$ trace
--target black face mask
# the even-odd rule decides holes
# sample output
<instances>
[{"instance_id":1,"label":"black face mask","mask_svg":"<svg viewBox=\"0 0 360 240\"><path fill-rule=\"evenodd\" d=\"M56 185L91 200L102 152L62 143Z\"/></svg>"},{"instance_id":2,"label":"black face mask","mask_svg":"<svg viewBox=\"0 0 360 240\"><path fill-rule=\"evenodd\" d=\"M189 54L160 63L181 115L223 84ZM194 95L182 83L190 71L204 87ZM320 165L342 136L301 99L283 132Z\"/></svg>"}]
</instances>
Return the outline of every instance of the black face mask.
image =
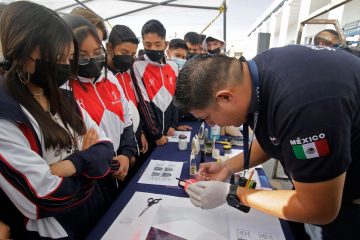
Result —
<instances>
[{"instance_id":1,"label":"black face mask","mask_svg":"<svg viewBox=\"0 0 360 240\"><path fill-rule=\"evenodd\" d=\"M50 92L49 85L46 74L49 68L49 63L45 61L41 61L40 59L36 59L35 62L35 72L31 75L29 80L34 84L42 88L45 92L49 93ZM71 72L71 68L69 64L57 64L56 68L57 70L56 74L56 78L57 86L59 87L66 83L70 78Z\"/></svg>"},{"instance_id":2,"label":"black face mask","mask_svg":"<svg viewBox=\"0 0 360 240\"><path fill-rule=\"evenodd\" d=\"M208 53L211 54L215 55L216 54L220 54L221 51L220 48L215 48L217 49L209 50L208 49Z\"/></svg>"},{"instance_id":3,"label":"black face mask","mask_svg":"<svg viewBox=\"0 0 360 240\"><path fill-rule=\"evenodd\" d=\"M194 53L189 53L186 58L188 60L199 55L200 54Z\"/></svg>"},{"instance_id":4,"label":"black face mask","mask_svg":"<svg viewBox=\"0 0 360 240\"><path fill-rule=\"evenodd\" d=\"M114 65L116 69L117 69L122 73L127 71L131 66L134 60L132 56L130 55L114 55L113 59L112 57L113 63Z\"/></svg>"},{"instance_id":5,"label":"black face mask","mask_svg":"<svg viewBox=\"0 0 360 240\"><path fill-rule=\"evenodd\" d=\"M145 53L149 58L150 60L154 62L158 62L164 58L164 51L162 50L149 50L145 49Z\"/></svg>"},{"instance_id":6,"label":"black face mask","mask_svg":"<svg viewBox=\"0 0 360 240\"><path fill-rule=\"evenodd\" d=\"M78 74L80 76L86 78L95 78L95 79L100 76L102 68L104 67L105 61L97 62L94 58L90 58L90 62L84 65L79 65Z\"/></svg>"}]
</instances>

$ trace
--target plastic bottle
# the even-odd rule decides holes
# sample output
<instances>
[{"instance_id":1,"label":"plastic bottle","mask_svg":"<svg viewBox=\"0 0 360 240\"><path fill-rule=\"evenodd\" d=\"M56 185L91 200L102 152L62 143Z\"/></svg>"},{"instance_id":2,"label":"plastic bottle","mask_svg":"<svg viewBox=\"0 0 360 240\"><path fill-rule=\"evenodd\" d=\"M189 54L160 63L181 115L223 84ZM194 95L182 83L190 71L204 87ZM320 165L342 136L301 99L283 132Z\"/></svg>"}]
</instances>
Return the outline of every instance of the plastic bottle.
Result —
<instances>
[{"instance_id":1,"label":"plastic bottle","mask_svg":"<svg viewBox=\"0 0 360 240\"><path fill-rule=\"evenodd\" d=\"M204 143L205 131L205 124L203 121L199 130L198 136L199 140L200 148L203 148Z\"/></svg>"},{"instance_id":2,"label":"plastic bottle","mask_svg":"<svg viewBox=\"0 0 360 240\"><path fill-rule=\"evenodd\" d=\"M219 140L220 138L220 126L216 125L212 127L211 128L210 135L210 139L214 140L212 139Z\"/></svg>"}]
</instances>

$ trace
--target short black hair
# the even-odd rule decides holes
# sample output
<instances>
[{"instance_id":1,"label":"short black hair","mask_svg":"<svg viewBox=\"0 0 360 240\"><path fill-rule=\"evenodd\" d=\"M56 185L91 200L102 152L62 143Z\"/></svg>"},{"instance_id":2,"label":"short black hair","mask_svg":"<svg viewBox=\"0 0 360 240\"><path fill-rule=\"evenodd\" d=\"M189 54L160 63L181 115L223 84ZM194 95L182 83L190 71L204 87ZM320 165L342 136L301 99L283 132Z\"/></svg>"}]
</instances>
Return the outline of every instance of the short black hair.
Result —
<instances>
[{"instance_id":1,"label":"short black hair","mask_svg":"<svg viewBox=\"0 0 360 240\"><path fill-rule=\"evenodd\" d=\"M90 35L102 46L101 41L97 32L96 29L95 25L94 25L84 17L80 15L71 14L67 14L62 16L62 18L68 25L72 30L77 41L79 45L80 46L81 46L84 40Z\"/></svg>"},{"instance_id":2,"label":"short black hair","mask_svg":"<svg viewBox=\"0 0 360 240\"><path fill-rule=\"evenodd\" d=\"M221 43L221 41L217 39L210 36L206 38L206 42L211 42L220 41Z\"/></svg>"},{"instance_id":3,"label":"short black hair","mask_svg":"<svg viewBox=\"0 0 360 240\"><path fill-rule=\"evenodd\" d=\"M138 58L142 58L144 56L145 52L145 50L143 49L139 49L138 52L137 56Z\"/></svg>"},{"instance_id":4,"label":"short black hair","mask_svg":"<svg viewBox=\"0 0 360 240\"><path fill-rule=\"evenodd\" d=\"M163 39L167 38L166 37L166 30L161 22L157 20L153 19L148 21L143 25L141 32L142 38L144 38L144 35L150 33L155 33L160 37Z\"/></svg>"},{"instance_id":5,"label":"short black hair","mask_svg":"<svg viewBox=\"0 0 360 240\"><path fill-rule=\"evenodd\" d=\"M204 34L200 34L201 39L201 43L204 43L202 42L206 39L206 35Z\"/></svg>"},{"instance_id":6,"label":"short black hair","mask_svg":"<svg viewBox=\"0 0 360 240\"><path fill-rule=\"evenodd\" d=\"M130 42L135 44L139 44L139 41L134 32L128 27L124 25L115 25L111 31L109 35L109 39L108 41L114 46L118 45L124 42Z\"/></svg>"},{"instance_id":7,"label":"short black hair","mask_svg":"<svg viewBox=\"0 0 360 240\"><path fill-rule=\"evenodd\" d=\"M189 43L193 45L198 45L202 43L201 39L201 35L195 32L189 32L187 33L186 33L184 37L184 41Z\"/></svg>"},{"instance_id":8,"label":"short black hair","mask_svg":"<svg viewBox=\"0 0 360 240\"><path fill-rule=\"evenodd\" d=\"M169 43L169 49L178 49L180 48L185 50L188 51L188 47L185 41L181 39L177 38L176 39L172 39Z\"/></svg>"},{"instance_id":9,"label":"short black hair","mask_svg":"<svg viewBox=\"0 0 360 240\"><path fill-rule=\"evenodd\" d=\"M329 33L335 37L338 42L340 42L340 37L338 32L332 29L324 29L316 34L314 38L314 43L315 45L319 45L321 40L323 42L327 45L331 45L334 44L327 39L326 40L326 36L323 36L327 33Z\"/></svg>"},{"instance_id":10,"label":"short black hair","mask_svg":"<svg viewBox=\"0 0 360 240\"><path fill-rule=\"evenodd\" d=\"M338 40L339 38L339 34L336 30L330 29L326 29L321 32L326 32L330 33L336 37Z\"/></svg>"},{"instance_id":11,"label":"short black hair","mask_svg":"<svg viewBox=\"0 0 360 240\"><path fill-rule=\"evenodd\" d=\"M226 55L209 55L205 54L194 57L187 61L183 68L180 70L176 84L176 89L174 99L174 104L180 111L187 112L193 109L204 109L212 104L215 100L214 96L215 92L229 84L235 84L243 79L243 72L242 65L238 59L225 56Z\"/></svg>"}]
</instances>

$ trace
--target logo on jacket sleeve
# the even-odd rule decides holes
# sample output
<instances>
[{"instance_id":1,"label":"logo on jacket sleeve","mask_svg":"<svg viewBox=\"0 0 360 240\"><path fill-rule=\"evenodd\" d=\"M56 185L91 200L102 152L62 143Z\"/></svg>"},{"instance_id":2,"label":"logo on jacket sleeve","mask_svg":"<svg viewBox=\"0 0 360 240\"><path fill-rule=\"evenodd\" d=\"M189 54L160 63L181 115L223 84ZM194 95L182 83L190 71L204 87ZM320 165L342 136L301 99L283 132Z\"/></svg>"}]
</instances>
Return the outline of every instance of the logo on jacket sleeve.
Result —
<instances>
[{"instance_id":1,"label":"logo on jacket sleeve","mask_svg":"<svg viewBox=\"0 0 360 240\"><path fill-rule=\"evenodd\" d=\"M149 85L151 86L155 86L155 79L153 77L149 79Z\"/></svg>"},{"instance_id":2,"label":"logo on jacket sleeve","mask_svg":"<svg viewBox=\"0 0 360 240\"><path fill-rule=\"evenodd\" d=\"M173 77L169 77L169 83L171 86L175 86L174 85Z\"/></svg>"},{"instance_id":3,"label":"logo on jacket sleeve","mask_svg":"<svg viewBox=\"0 0 360 240\"><path fill-rule=\"evenodd\" d=\"M295 139L290 140L290 142L294 154L297 159L309 159L326 156L330 153L328 142L325 133L320 133L305 137L299 137Z\"/></svg>"}]
</instances>

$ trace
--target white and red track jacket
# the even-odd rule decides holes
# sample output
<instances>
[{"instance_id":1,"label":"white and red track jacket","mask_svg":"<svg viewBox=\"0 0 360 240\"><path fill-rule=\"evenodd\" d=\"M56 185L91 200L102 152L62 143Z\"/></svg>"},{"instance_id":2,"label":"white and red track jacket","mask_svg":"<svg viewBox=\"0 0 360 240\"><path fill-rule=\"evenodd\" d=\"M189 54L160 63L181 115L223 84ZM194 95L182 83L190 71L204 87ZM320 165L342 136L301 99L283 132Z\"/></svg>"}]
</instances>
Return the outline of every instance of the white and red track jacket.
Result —
<instances>
[{"instance_id":1,"label":"white and red track jacket","mask_svg":"<svg viewBox=\"0 0 360 240\"><path fill-rule=\"evenodd\" d=\"M75 97L80 106L84 108L98 125L98 126L102 128L106 134L112 141L114 145L114 151L119 155L126 155L129 159L136 154L136 141L135 143L132 122L132 118L128 102L121 86L113 73L105 68L103 68L102 72L96 81L85 78L79 77L79 80L73 80L69 82Z\"/></svg>"},{"instance_id":2,"label":"white and red track jacket","mask_svg":"<svg viewBox=\"0 0 360 240\"><path fill-rule=\"evenodd\" d=\"M84 151L73 151L69 153L64 149L44 149L44 138L41 130L35 119L26 109L21 106L0 86L0 187L21 213L27 218L26 227L27 231L37 231L41 237L60 238L69 236L65 229L60 222L60 217L64 214L68 213L85 203L94 191L96 184L96 179L104 177L110 172L110 163L113 157L113 145L103 132L85 111L79 108L77 111L81 112L86 129L94 128L99 136L99 141ZM76 176L68 177L59 177L52 174L49 165L64 159L72 161L77 170ZM77 135L76 137L79 148L82 149L82 136ZM59 116L56 121L61 121Z\"/></svg>"},{"instance_id":3,"label":"white and red track jacket","mask_svg":"<svg viewBox=\"0 0 360 240\"><path fill-rule=\"evenodd\" d=\"M130 74L130 69L129 71L121 73L122 72L117 72L115 75L124 91L126 99L128 100L130 111L131 109L133 123L134 131L135 133L139 127L140 123L140 117L138 109L138 102L134 86L133 81Z\"/></svg>"},{"instance_id":4,"label":"white and red track jacket","mask_svg":"<svg viewBox=\"0 0 360 240\"><path fill-rule=\"evenodd\" d=\"M133 66L135 78L134 84L136 91L139 96L139 110L144 122L144 129L152 141L159 139L164 135L165 135L170 127L176 128L178 115L177 110L173 103L173 97L175 93L176 82L178 71L177 65L171 61L167 61L164 63L153 62L144 54L144 59L136 61Z\"/></svg>"}]
</instances>

